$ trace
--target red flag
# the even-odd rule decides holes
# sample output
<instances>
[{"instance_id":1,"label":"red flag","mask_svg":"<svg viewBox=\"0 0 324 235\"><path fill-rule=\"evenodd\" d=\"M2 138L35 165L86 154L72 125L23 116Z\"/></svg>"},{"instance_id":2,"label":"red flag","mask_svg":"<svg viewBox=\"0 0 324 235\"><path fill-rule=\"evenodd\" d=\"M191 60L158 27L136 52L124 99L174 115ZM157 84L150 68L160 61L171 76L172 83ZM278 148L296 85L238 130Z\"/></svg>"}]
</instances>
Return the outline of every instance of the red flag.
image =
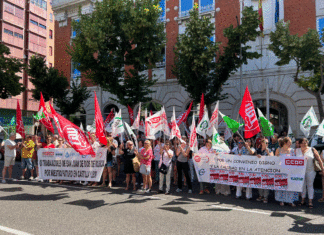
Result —
<instances>
[{"instance_id":1,"label":"red flag","mask_svg":"<svg viewBox=\"0 0 324 235\"><path fill-rule=\"evenodd\" d=\"M153 114L152 110L150 110L150 116L154 115Z\"/></svg>"},{"instance_id":2,"label":"red flag","mask_svg":"<svg viewBox=\"0 0 324 235\"><path fill-rule=\"evenodd\" d=\"M57 113L56 112L52 106L51 107L53 118L59 133L69 144L73 149L82 155L90 155L95 156L95 152L93 150L85 133L77 126Z\"/></svg>"},{"instance_id":3,"label":"red flag","mask_svg":"<svg viewBox=\"0 0 324 235\"><path fill-rule=\"evenodd\" d=\"M43 108L43 112L45 116L45 118L43 118L40 120L40 124L41 122L45 127L46 129L50 131L54 134L54 129L51 121L49 117L50 117L50 116L46 108L44 99L41 91L40 95L41 95L40 99L39 110L42 108Z\"/></svg>"},{"instance_id":4,"label":"red flag","mask_svg":"<svg viewBox=\"0 0 324 235\"><path fill-rule=\"evenodd\" d=\"M96 93L94 90L95 96L95 101L94 99L95 105L95 118L96 132L96 136L102 144L107 145L107 140L104 133L104 127L103 120L99 104L97 98Z\"/></svg>"},{"instance_id":5,"label":"red flag","mask_svg":"<svg viewBox=\"0 0 324 235\"><path fill-rule=\"evenodd\" d=\"M181 125L183 121L184 123L187 119L191 111L193 103L193 101L192 101L189 107L186 111L186 112L183 113L178 116L176 120L177 125L180 126L180 123ZM170 129L172 127L172 123L168 123Z\"/></svg>"},{"instance_id":6,"label":"red flag","mask_svg":"<svg viewBox=\"0 0 324 235\"><path fill-rule=\"evenodd\" d=\"M204 113L204 105L205 107L204 98L204 94L202 94L201 99L200 107L199 118L199 122L197 123L201 123L200 122L203 117Z\"/></svg>"},{"instance_id":7,"label":"red flag","mask_svg":"<svg viewBox=\"0 0 324 235\"><path fill-rule=\"evenodd\" d=\"M263 33L264 28L263 25L263 20L264 22L263 16L262 1L263 0L259 0L258 10L260 23L259 26L261 32Z\"/></svg>"},{"instance_id":8,"label":"red flag","mask_svg":"<svg viewBox=\"0 0 324 235\"><path fill-rule=\"evenodd\" d=\"M245 123L245 128L244 137L246 138L250 138L252 137L261 131L259 125L255 111L253 102L247 85L244 95L239 112Z\"/></svg>"},{"instance_id":9,"label":"red flag","mask_svg":"<svg viewBox=\"0 0 324 235\"><path fill-rule=\"evenodd\" d=\"M17 105L16 116L16 133L19 133L24 139L25 137L25 133L24 126L22 118L22 115L18 99L17 101Z\"/></svg>"},{"instance_id":10,"label":"red flag","mask_svg":"<svg viewBox=\"0 0 324 235\"><path fill-rule=\"evenodd\" d=\"M106 127L113 119L115 115L114 114L113 109L112 108L111 111L108 115L104 123L104 127Z\"/></svg>"},{"instance_id":11,"label":"red flag","mask_svg":"<svg viewBox=\"0 0 324 235\"><path fill-rule=\"evenodd\" d=\"M129 116L131 125L133 125L134 121L134 112L133 111L129 105L127 105L128 107Z\"/></svg>"}]
</instances>

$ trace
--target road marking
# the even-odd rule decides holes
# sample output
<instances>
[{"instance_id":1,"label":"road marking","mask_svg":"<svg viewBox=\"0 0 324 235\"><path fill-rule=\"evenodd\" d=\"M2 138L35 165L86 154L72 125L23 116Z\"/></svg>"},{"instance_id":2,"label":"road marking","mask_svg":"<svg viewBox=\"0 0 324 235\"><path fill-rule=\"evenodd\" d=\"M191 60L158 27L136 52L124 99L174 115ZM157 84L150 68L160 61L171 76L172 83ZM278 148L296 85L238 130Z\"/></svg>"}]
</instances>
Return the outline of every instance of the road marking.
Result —
<instances>
[{"instance_id":1,"label":"road marking","mask_svg":"<svg viewBox=\"0 0 324 235\"><path fill-rule=\"evenodd\" d=\"M32 235L32 234L24 232L10 228L3 226L0 225L0 230L13 234L20 235Z\"/></svg>"},{"instance_id":2,"label":"road marking","mask_svg":"<svg viewBox=\"0 0 324 235\"><path fill-rule=\"evenodd\" d=\"M247 212L252 213L256 213L260 214L269 215L270 217L271 213L269 213L260 211L250 210L237 208L229 207L214 205L212 205L212 207L224 209L228 209L233 210Z\"/></svg>"}]
</instances>

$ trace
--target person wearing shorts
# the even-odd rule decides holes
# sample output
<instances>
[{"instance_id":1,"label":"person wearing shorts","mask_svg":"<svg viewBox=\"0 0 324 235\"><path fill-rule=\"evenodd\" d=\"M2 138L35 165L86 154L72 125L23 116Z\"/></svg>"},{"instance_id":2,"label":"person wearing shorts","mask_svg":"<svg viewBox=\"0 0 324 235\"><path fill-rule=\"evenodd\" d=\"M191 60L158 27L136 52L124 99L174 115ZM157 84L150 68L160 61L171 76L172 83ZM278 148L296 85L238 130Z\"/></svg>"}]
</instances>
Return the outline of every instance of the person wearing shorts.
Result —
<instances>
[{"instance_id":1,"label":"person wearing shorts","mask_svg":"<svg viewBox=\"0 0 324 235\"><path fill-rule=\"evenodd\" d=\"M143 180L143 190L147 192L145 193L150 193L151 191L152 186L151 169L151 163L154 157L153 152L151 146L151 142L148 140L147 139L144 143L144 148L139 154L137 150L133 151L140 160L141 165L140 168L140 173L142 174Z\"/></svg>"},{"instance_id":2,"label":"person wearing shorts","mask_svg":"<svg viewBox=\"0 0 324 235\"><path fill-rule=\"evenodd\" d=\"M27 169L30 170L31 174L30 180L34 179L34 174L32 159L34 151L35 145L34 141L32 140L32 136L30 135L28 135L26 140L22 143L22 156L21 160L22 174L21 178L22 180L26 178L24 177Z\"/></svg>"},{"instance_id":3,"label":"person wearing shorts","mask_svg":"<svg viewBox=\"0 0 324 235\"><path fill-rule=\"evenodd\" d=\"M5 177L6 175L7 170L9 167L9 178L12 179L12 171L14 164L15 166L16 149L19 148L19 144L15 144L17 143L14 141L16 137L16 135L15 133L11 133L9 137L10 138L6 140L4 144L5 148L4 159L4 167L2 173L2 183L6 183Z\"/></svg>"}]
</instances>

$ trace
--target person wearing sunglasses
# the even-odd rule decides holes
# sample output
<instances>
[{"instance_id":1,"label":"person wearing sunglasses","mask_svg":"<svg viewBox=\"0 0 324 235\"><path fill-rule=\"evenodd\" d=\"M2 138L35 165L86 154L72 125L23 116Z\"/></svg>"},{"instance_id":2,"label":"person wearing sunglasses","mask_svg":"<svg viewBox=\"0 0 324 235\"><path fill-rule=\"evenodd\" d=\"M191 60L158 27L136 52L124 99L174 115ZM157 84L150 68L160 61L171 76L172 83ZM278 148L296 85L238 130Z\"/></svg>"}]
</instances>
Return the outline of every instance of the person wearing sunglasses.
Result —
<instances>
[{"instance_id":1,"label":"person wearing sunglasses","mask_svg":"<svg viewBox=\"0 0 324 235\"><path fill-rule=\"evenodd\" d=\"M268 149L268 145L269 143L268 139L265 138L260 141L260 146L261 147L257 148L256 153L257 157L260 158L263 156L273 156L273 153ZM259 189L259 198L258 196L257 201L263 201L263 203L268 203L269 190L265 189Z\"/></svg>"},{"instance_id":2,"label":"person wearing sunglasses","mask_svg":"<svg viewBox=\"0 0 324 235\"><path fill-rule=\"evenodd\" d=\"M238 146L233 148L231 152L230 152L231 154L242 155L246 155L248 154L248 150L246 149L245 144L242 140L243 139L239 139L237 143L238 143Z\"/></svg>"}]
</instances>

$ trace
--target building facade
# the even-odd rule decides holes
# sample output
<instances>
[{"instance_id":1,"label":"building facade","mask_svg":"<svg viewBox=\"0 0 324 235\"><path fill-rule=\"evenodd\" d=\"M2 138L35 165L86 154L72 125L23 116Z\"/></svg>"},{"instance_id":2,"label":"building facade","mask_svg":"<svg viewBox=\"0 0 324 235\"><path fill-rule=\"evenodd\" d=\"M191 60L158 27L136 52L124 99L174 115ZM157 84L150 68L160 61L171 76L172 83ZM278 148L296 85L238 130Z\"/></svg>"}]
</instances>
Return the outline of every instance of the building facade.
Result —
<instances>
[{"instance_id":1,"label":"building facade","mask_svg":"<svg viewBox=\"0 0 324 235\"><path fill-rule=\"evenodd\" d=\"M262 0L264 20L264 38L258 38L256 42L251 43L252 50L262 52L263 58L249 61L242 69L242 80L238 71L229 80L223 92L229 94L227 99L220 102L220 111L236 120L245 87L248 86L256 106L265 112L266 85L269 81L270 113L270 120L275 126L277 132L286 131L290 124L295 135L300 137L299 123L303 116L312 105L318 113L315 99L292 81L296 68L294 63L280 67L275 65L277 59L272 52L266 49L270 42L269 35L275 28L276 0ZM201 15L210 16L211 22L215 23L215 35L213 40L226 45L226 39L223 34L223 30L231 25L237 25L237 18L240 19L243 6L253 6L254 10L258 10L258 0L161 0L160 5L162 9L161 20L165 22L165 29L167 37L163 61L157 64L157 68L147 72L156 76L158 82L153 88L152 101L165 106L168 116L171 117L173 105L178 115L184 112L191 101L186 91L177 83L177 79L172 73L174 54L173 50L178 35L185 32L189 12L197 1ZM78 10L81 5L82 14L90 14L94 9L93 0L53 0L53 9L56 16L55 29L56 33L55 58L55 66L71 79L80 75L79 71L73 68L73 63L65 51L66 46L74 35L71 26L72 20L78 20ZM322 30L324 24L324 0L279 0L279 20L290 21L292 34L305 34L309 28ZM102 112L106 114L113 107L121 108L124 119L128 119L127 107L122 106L110 99L114 96L106 92L102 92L97 86L88 86L92 90L96 90L99 95ZM93 97L86 101L84 108L86 115L87 124L93 123L94 114Z\"/></svg>"},{"instance_id":2,"label":"building facade","mask_svg":"<svg viewBox=\"0 0 324 235\"><path fill-rule=\"evenodd\" d=\"M54 66L54 17L51 5L53 1L39 0L2 0L0 3L1 16L0 14L0 42L5 44L10 50L11 56L22 60L27 64L29 59L32 56L37 54L46 58L48 66ZM28 74L24 70L18 74L21 78L21 82L26 86L26 91L17 96L6 99L0 99L0 125L6 128L10 127L10 121L16 114L17 100L19 100L23 114L25 129L27 133L34 133L34 125L33 114L38 111L39 106L39 102L33 99L31 89L33 89L33 85L29 80Z\"/></svg>"}]
</instances>

